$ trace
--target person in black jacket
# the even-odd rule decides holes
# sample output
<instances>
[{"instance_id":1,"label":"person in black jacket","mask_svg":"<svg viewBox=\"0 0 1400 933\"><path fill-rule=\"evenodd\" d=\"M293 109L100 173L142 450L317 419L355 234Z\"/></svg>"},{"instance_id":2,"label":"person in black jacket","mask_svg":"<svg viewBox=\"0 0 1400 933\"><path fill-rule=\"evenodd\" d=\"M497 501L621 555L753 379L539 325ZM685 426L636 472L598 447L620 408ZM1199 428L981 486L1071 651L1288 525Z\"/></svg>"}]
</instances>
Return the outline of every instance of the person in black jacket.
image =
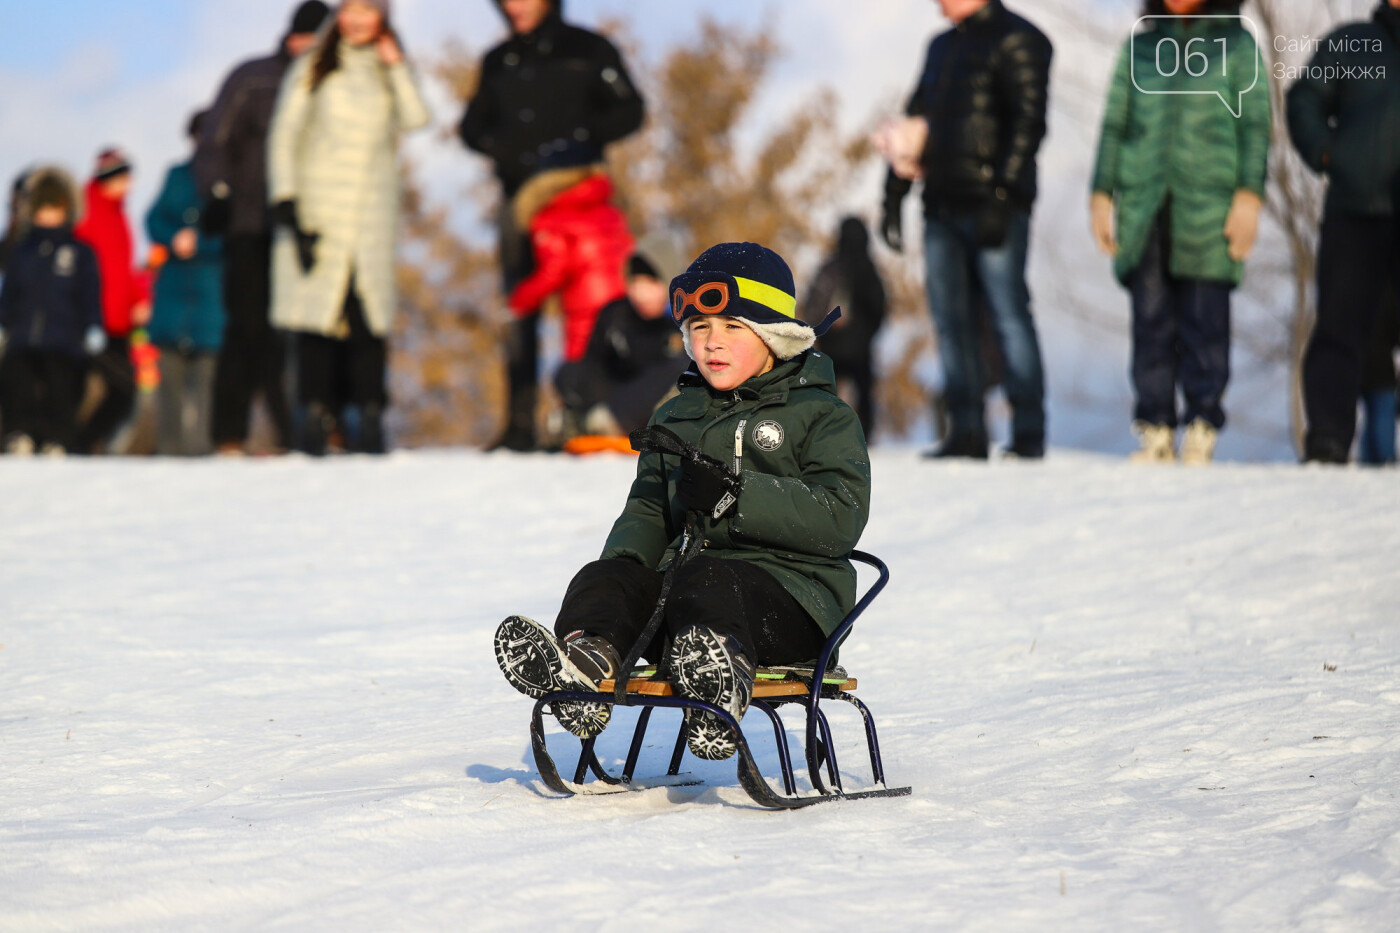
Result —
<instances>
[{"instance_id":1,"label":"person in black jacket","mask_svg":"<svg viewBox=\"0 0 1400 933\"><path fill-rule=\"evenodd\" d=\"M1044 136L1052 45L1042 32L997 0L938 0L954 27L931 40L921 78L907 105L906 114L927 120L928 132L921 162L922 169L928 299L938 334L951 429L934 456L987 458L988 449L974 297L979 288L987 300L1004 364L1004 389L1013 411L1011 454L1028 458L1042 457L1045 443L1044 376L1025 274L1032 204L1037 194L1035 155ZM902 250L901 204L912 183L891 171L887 178L882 235L892 249Z\"/></svg>"},{"instance_id":2,"label":"person in black jacket","mask_svg":"<svg viewBox=\"0 0 1400 933\"><path fill-rule=\"evenodd\" d=\"M627 271L627 295L605 306L600 312L583 359L561 365L554 380L573 430L565 433L621 436L645 428L652 414L689 364L671 314L667 280L648 257L638 252L629 261Z\"/></svg>"},{"instance_id":3,"label":"person in black jacket","mask_svg":"<svg viewBox=\"0 0 1400 933\"><path fill-rule=\"evenodd\" d=\"M516 228L510 202L527 181L544 170L601 163L604 147L638 130L644 118L644 104L616 48L605 38L562 21L562 0L495 0L510 26L512 37L488 52L482 63L479 87L460 121L460 136L467 146L491 159L505 198L498 218L499 250L504 292L508 294L531 272L531 246L526 232ZM507 347L508 414L506 431L494 447L522 450L534 449L539 349L538 314L513 321Z\"/></svg>"},{"instance_id":4,"label":"person in black jacket","mask_svg":"<svg viewBox=\"0 0 1400 933\"><path fill-rule=\"evenodd\" d=\"M874 400L875 380L872 345L885 317L887 300L884 284L870 254L870 236L864 221L856 217L846 217L841 222L835 251L820 267L805 298L800 317L810 323L819 322L832 307L841 307L844 313L817 342L816 347L832 359L839 385L848 379L855 394L854 407L868 440L874 431Z\"/></svg>"},{"instance_id":5,"label":"person in black jacket","mask_svg":"<svg viewBox=\"0 0 1400 933\"><path fill-rule=\"evenodd\" d=\"M1346 24L1321 41L1318 52L1287 95L1287 114L1291 139L1306 164L1329 179L1317 258L1317 319L1303 361L1303 392L1307 426L1303 460L1325 463L1347 463L1355 433L1357 400L1362 390L1363 359L1374 334L1380 308L1394 297L1400 242L1395 231L1395 185L1400 173L1400 12L1400 0L1381 0L1370 21Z\"/></svg>"},{"instance_id":6,"label":"person in black jacket","mask_svg":"<svg viewBox=\"0 0 1400 933\"><path fill-rule=\"evenodd\" d=\"M208 115L193 164L200 191L208 200L200 222L206 234L225 234L225 302L228 320L216 370L212 420L213 443L221 453L240 453L247 439L252 403L261 392L283 448L291 445L291 413L283 386L283 339L269 324L272 225L268 203L266 172L267 136L282 80L293 59L310 47L330 8L320 0L306 0L295 11L287 34L274 54L242 63L228 75Z\"/></svg>"},{"instance_id":7,"label":"person in black jacket","mask_svg":"<svg viewBox=\"0 0 1400 933\"><path fill-rule=\"evenodd\" d=\"M0 299L0 347L5 355L0 366L0 408L4 421L4 448L8 453L27 454L37 450L60 455L75 447L77 419L86 374L85 355L99 353L107 343L102 324L100 275L95 252L75 238L72 230L78 196L71 178L59 169L45 168L30 173L24 187L21 212L15 221L23 232L11 253Z\"/></svg>"}]
</instances>

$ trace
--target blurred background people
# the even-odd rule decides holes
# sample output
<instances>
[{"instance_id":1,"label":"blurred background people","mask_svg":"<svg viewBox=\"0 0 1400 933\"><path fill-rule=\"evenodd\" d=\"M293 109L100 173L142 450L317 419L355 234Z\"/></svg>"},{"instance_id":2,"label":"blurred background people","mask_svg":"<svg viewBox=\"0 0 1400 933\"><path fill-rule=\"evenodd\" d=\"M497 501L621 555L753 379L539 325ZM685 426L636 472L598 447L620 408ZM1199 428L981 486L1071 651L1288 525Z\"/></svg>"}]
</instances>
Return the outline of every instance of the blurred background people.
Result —
<instances>
[{"instance_id":1,"label":"blurred background people","mask_svg":"<svg viewBox=\"0 0 1400 933\"><path fill-rule=\"evenodd\" d=\"M938 336L951 431L931 456L987 459L988 444L975 296L979 288L987 301L1004 365L1003 387L1012 411L1010 454L1022 458L1042 458L1045 444L1044 373L1025 272L1029 246L1031 209L1036 195L1036 154L1044 137L1052 45L1040 30L996 0L938 0L954 27L931 40L921 77L906 107L907 116L922 117L929 125L921 159L925 225L924 242L928 299ZM913 182L890 169L886 183L882 235L892 249L902 250L901 205Z\"/></svg>"},{"instance_id":2,"label":"blurred background people","mask_svg":"<svg viewBox=\"0 0 1400 933\"><path fill-rule=\"evenodd\" d=\"M613 185L601 164L576 168L551 169L538 174L524 185L514 201L518 229L528 229L534 257L533 270L511 293L507 302L517 318L538 315L547 298L557 295L562 306L564 336L563 359L565 365L583 360L599 313L606 305L625 298L624 267L635 245L622 212L612 203ZM574 409L566 405L564 440L583 431Z\"/></svg>"},{"instance_id":3,"label":"blurred background people","mask_svg":"<svg viewBox=\"0 0 1400 933\"><path fill-rule=\"evenodd\" d=\"M1306 163L1328 181L1317 259L1317 319L1306 350L1303 368L1303 394L1307 425L1303 461L1337 464L1348 462L1356 428L1357 402L1363 388L1363 361L1373 341L1381 308L1396 301L1396 276L1400 266L1400 241L1395 228L1397 179L1400 175L1400 34L1400 0L1381 0L1370 21L1346 24L1321 41L1309 67L1287 93L1287 114L1291 140Z\"/></svg>"},{"instance_id":4,"label":"blurred background people","mask_svg":"<svg viewBox=\"0 0 1400 933\"><path fill-rule=\"evenodd\" d=\"M194 159L194 171L203 197L209 202L200 219L204 233L224 236L226 326L215 378L212 421L213 440L219 452L235 454L245 451L253 402L261 394L276 434L275 445L284 450L292 445L292 418L284 386L284 339L269 323L272 234L267 191L267 137L282 81L293 60L309 48L331 10L320 0L308 0L298 6L275 53L239 64L226 78L211 109Z\"/></svg>"},{"instance_id":5,"label":"blurred background people","mask_svg":"<svg viewBox=\"0 0 1400 933\"><path fill-rule=\"evenodd\" d=\"M873 354L873 342L885 318L887 301L884 284L870 254L870 236L864 221L849 215L840 222L835 249L818 269L807 292L800 318L812 324L819 323L833 307L842 307L843 314L816 343L816 348L831 357L837 376L838 388L852 396L852 406L856 411L867 439L873 435L875 424L875 378Z\"/></svg>"},{"instance_id":6,"label":"blurred background people","mask_svg":"<svg viewBox=\"0 0 1400 933\"><path fill-rule=\"evenodd\" d=\"M158 348L159 384L157 390L157 453L166 456L203 456L212 451L211 418L216 361L225 330L223 239L201 229L203 206L207 203L199 194L191 160L173 166L167 174L161 192L146 217L146 231L152 243L164 248L167 258L156 275L151 319L146 329L151 342ZM187 129L191 142L197 145L207 114L199 113L192 118Z\"/></svg>"},{"instance_id":7,"label":"blurred background people","mask_svg":"<svg viewBox=\"0 0 1400 933\"><path fill-rule=\"evenodd\" d=\"M90 455L106 448L133 413L136 393L136 372L131 353L131 332L147 323L150 315L149 277L135 267L132 231L125 210L125 199L131 187L132 163L123 151L110 147L99 154L91 180L85 189L86 212L75 228L75 236L95 251L100 269L104 326L107 338L105 348L93 359L93 370L100 379L103 394L101 400L78 431L76 450Z\"/></svg>"},{"instance_id":8,"label":"blurred background people","mask_svg":"<svg viewBox=\"0 0 1400 933\"><path fill-rule=\"evenodd\" d=\"M563 22L562 0L495 0L510 28L511 37L487 53L482 62L478 90L467 106L458 131L467 146L491 159L505 197L498 217L499 250L504 292L508 295L531 273L532 251L527 231L518 226L513 201L527 181L540 172L559 167L600 163L605 146L635 132L643 123L644 105L616 48L606 38ZM491 447L525 451L536 447L535 411L538 395L539 315L516 318L506 342L508 399L505 431Z\"/></svg>"},{"instance_id":9,"label":"blurred background people","mask_svg":"<svg viewBox=\"0 0 1400 933\"><path fill-rule=\"evenodd\" d=\"M1101 129L1090 207L1093 234L1102 252L1113 257L1115 275L1131 292L1133 349L1131 372L1136 401L1133 426L1141 445L1131 459L1140 462L1169 462L1177 459L1176 430L1184 422L1180 454L1183 463L1199 465L1211 462L1225 415L1222 404L1230 373L1230 296L1243 276L1243 262L1255 243L1267 176L1270 127L1269 97L1261 85L1240 97L1265 68L1252 35L1230 15L1238 13L1239 0L1147 0L1143 15L1172 17L1147 21L1148 35L1127 40L1118 60ZM1167 75L1155 65L1158 45L1169 38L1181 49L1198 40L1212 51L1224 41L1226 61L1197 77L1180 68ZM1239 118L1206 90L1241 104ZM1184 417L1178 417L1177 389L1184 398Z\"/></svg>"},{"instance_id":10,"label":"blurred background people","mask_svg":"<svg viewBox=\"0 0 1400 933\"><path fill-rule=\"evenodd\" d=\"M269 192L278 226L274 248L272 321L297 335L299 395L306 417L302 447L314 456L325 453L329 436L343 418L345 402L357 409L358 429L348 440L352 451L384 453L383 415L387 403L387 339L396 312L396 243L401 201L397 147L400 133L427 126L431 117L391 25L389 0L346 0L338 7L333 25L307 54L297 60L286 75L269 136Z\"/></svg>"},{"instance_id":11,"label":"blurred background people","mask_svg":"<svg viewBox=\"0 0 1400 933\"><path fill-rule=\"evenodd\" d=\"M659 270L650 257L638 252L627 261L626 295L606 305L598 316L584 354L579 360L565 362L557 371L555 384L577 435L623 437L646 426L655 409L675 386L677 379L690 363L670 312L669 271Z\"/></svg>"},{"instance_id":12,"label":"blurred background people","mask_svg":"<svg viewBox=\"0 0 1400 933\"><path fill-rule=\"evenodd\" d=\"M22 455L34 453L63 454L74 447L86 373L85 354L100 352L105 342L98 260L91 248L75 238L72 227L79 206L76 185L67 173L53 166L28 173L18 200L20 209L12 219L15 240L0 295L0 417L4 432L3 447L7 453Z\"/></svg>"}]
</instances>

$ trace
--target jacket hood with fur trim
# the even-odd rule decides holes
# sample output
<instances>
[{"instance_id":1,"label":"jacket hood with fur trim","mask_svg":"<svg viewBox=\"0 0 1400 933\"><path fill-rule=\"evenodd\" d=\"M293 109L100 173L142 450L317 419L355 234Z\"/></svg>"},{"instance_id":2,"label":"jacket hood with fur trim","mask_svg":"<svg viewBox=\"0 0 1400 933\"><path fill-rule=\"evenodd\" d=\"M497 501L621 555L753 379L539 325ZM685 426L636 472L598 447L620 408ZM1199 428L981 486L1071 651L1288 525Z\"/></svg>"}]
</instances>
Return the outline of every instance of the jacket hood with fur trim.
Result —
<instances>
[{"instance_id":1,"label":"jacket hood with fur trim","mask_svg":"<svg viewBox=\"0 0 1400 933\"><path fill-rule=\"evenodd\" d=\"M43 182L56 182L64 187L68 195L71 205L65 227L71 229L84 213L84 199L81 189L70 172L58 165L42 165L27 173L19 192L15 215L16 232L21 236L32 227L34 210L31 197L34 190Z\"/></svg>"}]
</instances>

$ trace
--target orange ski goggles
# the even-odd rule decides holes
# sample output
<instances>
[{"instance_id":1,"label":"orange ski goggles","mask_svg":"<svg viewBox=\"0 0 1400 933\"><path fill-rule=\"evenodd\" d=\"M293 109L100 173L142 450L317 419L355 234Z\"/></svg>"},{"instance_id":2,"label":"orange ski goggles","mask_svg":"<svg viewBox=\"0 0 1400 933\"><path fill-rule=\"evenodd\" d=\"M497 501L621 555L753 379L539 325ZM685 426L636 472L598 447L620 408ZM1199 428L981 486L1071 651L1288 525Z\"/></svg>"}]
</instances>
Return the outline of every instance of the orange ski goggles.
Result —
<instances>
[{"instance_id":1,"label":"orange ski goggles","mask_svg":"<svg viewBox=\"0 0 1400 933\"><path fill-rule=\"evenodd\" d=\"M693 307L702 314L712 315L723 313L729 305L731 297L730 283L722 281L715 281L702 284L691 293L679 287L674 290L671 301L672 317L679 323L688 307Z\"/></svg>"}]
</instances>

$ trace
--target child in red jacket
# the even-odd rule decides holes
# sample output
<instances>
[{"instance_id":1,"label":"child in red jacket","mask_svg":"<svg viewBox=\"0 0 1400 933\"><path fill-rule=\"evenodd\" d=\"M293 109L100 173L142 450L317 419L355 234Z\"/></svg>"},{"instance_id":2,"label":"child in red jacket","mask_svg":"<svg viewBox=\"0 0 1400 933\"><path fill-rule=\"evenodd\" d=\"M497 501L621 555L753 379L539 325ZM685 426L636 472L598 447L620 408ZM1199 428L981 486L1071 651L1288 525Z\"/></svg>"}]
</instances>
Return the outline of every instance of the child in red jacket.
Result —
<instances>
[{"instance_id":1,"label":"child in red jacket","mask_svg":"<svg viewBox=\"0 0 1400 933\"><path fill-rule=\"evenodd\" d=\"M624 267L635 245L622 212L611 203L614 187L600 165L547 171L536 176L517 195L514 206L518 227L529 230L535 258L535 271L514 289L508 303L518 318L534 314L551 294L560 293L564 315L564 359L571 363L584 357L596 318L603 307L627 294Z\"/></svg>"},{"instance_id":2,"label":"child in red jacket","mask_svg":"<svg viewBox=\"0 0 1400 933\"><path fill-rule=\"evenodd\" d=\"M85 193L87 213L74 229L75 238L89 245L97 255L101 278L103 323L108 337L106 349L94 360L94 369L106 384L103 400L77 435L77 450L90 454L98 445L106 443L133 412L136 388L135 371L130 352L131 331L150 320L150 285L148 277L135 269L132 231L124 210L124 200L131 186L132 163L120 149L110 148L101 153Z\"/></svg>"}]
</instances>

